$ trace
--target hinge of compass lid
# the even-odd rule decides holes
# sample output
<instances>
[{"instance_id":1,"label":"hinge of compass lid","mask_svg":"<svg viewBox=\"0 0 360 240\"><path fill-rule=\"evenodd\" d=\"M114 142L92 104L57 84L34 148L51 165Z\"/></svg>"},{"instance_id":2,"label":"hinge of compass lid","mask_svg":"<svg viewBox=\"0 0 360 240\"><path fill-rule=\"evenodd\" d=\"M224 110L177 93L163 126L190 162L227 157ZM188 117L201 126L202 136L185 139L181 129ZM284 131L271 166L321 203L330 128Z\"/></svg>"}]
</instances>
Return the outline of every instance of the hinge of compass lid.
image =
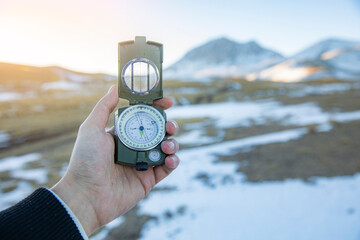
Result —
<instances>
[{"instance_id":1,"label":"hinge of compass lid","mask_svg":"<svg viewBox=\"0 0 360 240\"><path fill-rule=\"evenodd\" d=\"M144 104L151 105L154 100L163 97L162 74L163 50L162 44L150 41L146 41L146 37L135 37L135 41L127 41L119 43L119 80L118 78L119 94L120 98L128 99L130 105L139 104Z\"/></svg>"}]
</instances>

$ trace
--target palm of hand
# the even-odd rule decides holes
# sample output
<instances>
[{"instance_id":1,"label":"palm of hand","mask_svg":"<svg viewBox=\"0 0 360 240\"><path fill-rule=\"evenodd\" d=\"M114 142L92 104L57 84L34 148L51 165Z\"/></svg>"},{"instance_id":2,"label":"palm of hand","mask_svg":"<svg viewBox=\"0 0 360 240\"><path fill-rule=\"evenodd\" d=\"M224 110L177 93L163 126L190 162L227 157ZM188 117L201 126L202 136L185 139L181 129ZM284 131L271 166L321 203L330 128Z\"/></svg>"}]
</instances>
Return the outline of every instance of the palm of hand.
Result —
<instances>
[{"instance_id":1,"label":"palm of hand","mask_svg":"<svg viewBox=\"0 0 360 240\"><path fill-rule=\"evenodd\" d=\"M68 171L75 170L69 173L77 178L86 179L86 186L81 186L88 191L88 197L91 202L97 217L98 224L103 225L129 210L140 200L145 197L160 179L156 174L161 166L154 168L150 168L146 171L136 171L134 167L130 167L114 164L114 143L112 134L108 132L100 132L96 130L92 133L88 131L84 134L80 132L71 160L71 164L76 164L76 166L70 166ZM88 150L90 147L91 151L81 151L84 149ZM103 158L103 162L98 160Z\"/></svg>"},{"instance_id":2,"label":"palm of hand","mask_svg":"<svg viewBox=\"0 0 360 240\"><path fill-rule=\"evenodd\" d=\"M176 141L171 139L162 143L162 150L168 155L165 160L165 164L151 168L146 171L136 171L134 167L128 167L120 165L114 163L114 143L112 131L105 131L105 127L110 114L116 106L118 100L117 93L113 87L99 102L95 107L93 111L81 126L78 135L72 154L69 167L63 179L52 190L58 194L62 194L64 200L73 207L72 210L79 213L78 218L83 225L85 230L88 234L95 230L96 228L105 224L123 214L130 209L140 200L145 197L154 186L160 181L167 176L177 167L179 160L175 154L178 149L178 145ZM165 109L169 108L172 104L171 99L164 98L154 103L155 106ZM175 134L177 130L177 125L173 122L166 123L166 130L169 135ZM66 194L67 187L74 194L81 196L80 207L79 203L73 202L71 194Z\"/></svg>"}]
</instances>

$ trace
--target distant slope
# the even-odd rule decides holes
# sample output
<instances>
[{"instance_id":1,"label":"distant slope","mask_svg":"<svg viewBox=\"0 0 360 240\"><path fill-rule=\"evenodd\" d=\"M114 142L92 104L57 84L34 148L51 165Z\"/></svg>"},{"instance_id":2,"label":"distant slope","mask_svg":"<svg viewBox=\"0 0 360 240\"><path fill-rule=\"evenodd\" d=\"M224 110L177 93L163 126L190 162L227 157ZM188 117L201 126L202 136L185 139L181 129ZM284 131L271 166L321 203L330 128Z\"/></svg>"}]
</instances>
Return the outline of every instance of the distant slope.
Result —
<instances>
[{"instance_id":1,"label":"distant slope","mask_svg":"<svg viewBox=\"0 0 360 240\"><path fill-rule=\"evenodd\" d=\"M333 78L351 80L360 80L360 42L349 41L338 39L328 39L321 41L290 57L286 58L280 54L271 50L263 48L257 43L253 41L245 43L240 43L224 38L218 38L193 49L186 53L184 57L164 71L164 79L191 79L219 77L244 77L249 80L262 80L283 81L288 82L312 79L329 78Z\"/></svg>"},{"instance_id":2,"label":"distant slope","mask_svg":"<svg viewBox=\"0 0 360 240\"><path fill-rule=\"evenodd\" d=\"M252 41L245 43L240 43L224 38L220 38L211 41L189 51L177 62L165 70L164 75L164 79L175 78L197 78L219 76L240 76L255 71L259 71L284 59L280 54L271 50L263 48L256 42Z\"/></svg>"},{"instance_id":3,"label":"distant slope","mask_svg":"<svg viewBox=\"0 0 360 240\"><path fill-rule=\"evenodd\" d=\"M247 80L262 80L285 81L296 81L312 79L329 78L333 78L351 80L360 80L360 43L356 42L337 39L329 39L319 42L278 64L264 70L247 75Z\"/></svg>"},{"instance_id":4,"label":"distant slope","mask_svg":"<svg viewBox=\"0 0 360 240\"><path fill-rule=\"evenodd\" d=\"M56 66L42 67L38 67L26 65L16 64L10 63L0 62L0 84L2 88L11 89L22 90L26 90L35 89L44 84L55 83L61 82L62 84L67 83L78 83L95 82L111 80L115 80L116 77L109 75L99 73L97 74L91 74L78 72Z\"/></svg>"}]
</instances>

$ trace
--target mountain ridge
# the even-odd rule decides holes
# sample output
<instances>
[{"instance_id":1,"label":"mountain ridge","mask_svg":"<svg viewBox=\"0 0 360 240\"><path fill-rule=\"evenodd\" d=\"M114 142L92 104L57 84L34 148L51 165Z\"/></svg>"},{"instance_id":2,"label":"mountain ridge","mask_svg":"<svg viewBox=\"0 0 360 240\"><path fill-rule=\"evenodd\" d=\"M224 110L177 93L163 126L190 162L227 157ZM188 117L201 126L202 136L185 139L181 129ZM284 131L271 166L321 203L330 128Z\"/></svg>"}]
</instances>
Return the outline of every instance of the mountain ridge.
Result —
<instances>
[{"instance_id":1,"label":"mountain ridge","mask_svg":"<svg viewBox=\"0 0 360 240\"><path fill-rule=\"evenodd\" d=\"M349 40L337 38L328 38L315 43L293 55L286 57L279 53L270 49L263 47L256 41L251 41L240 43L226 37L221 37L213 39L186 52L183 57L169 67L165 69L163 75L165 80L177 79L187 81L223 77L240 77L249 80L259 80L282 81L287 82L326 78L334 78L348 80L360 80L360 41ZM116 80L116 76L103 73L87 73L76 71L59 66L34 66L14 63L0 62L0 74L2 83L13 83L21 81L34 82L43 82L62 81L79 83L84 82L99 81L102 79L109 81Z\"/></svg>"},{"instance_id":2,"label":"mountain ridge","mask_svg":"<svg viewBox=\"0 0 360 240\"><path fill-rule=\"evenodd\" d=\"M222 77L243 77L249 80L295 81L323 78L339 78L349 80L353 80L360 79L360 42L337 38L330 38L319 41L291 56L285 57L279 53L263 47L255 41L251 41L243 43L239 43L225 37L221 37L209 41L188 51L184 56L172 65L164 70L164 79L192 79Z\"/></svg>"},{"instance_id":3,"label":"mountain ridge","mask_svg":"<svg viewBox=\"0 0 360 240\"><path fill-rule=\"evenodd\" d=\"M183 76L185 78L191 77L194 73L199 77L204 77L216 75L225 75L227 71L231 75L242 75L254 71L258 71L264 68L280 61L284 58L281 54L263 47L256 42L252 41L241 43L236 42L225 37L210 40L210 41L189 51L179 60L164 71L164 77L167 78Z\"/></svg>"}]
</instances>

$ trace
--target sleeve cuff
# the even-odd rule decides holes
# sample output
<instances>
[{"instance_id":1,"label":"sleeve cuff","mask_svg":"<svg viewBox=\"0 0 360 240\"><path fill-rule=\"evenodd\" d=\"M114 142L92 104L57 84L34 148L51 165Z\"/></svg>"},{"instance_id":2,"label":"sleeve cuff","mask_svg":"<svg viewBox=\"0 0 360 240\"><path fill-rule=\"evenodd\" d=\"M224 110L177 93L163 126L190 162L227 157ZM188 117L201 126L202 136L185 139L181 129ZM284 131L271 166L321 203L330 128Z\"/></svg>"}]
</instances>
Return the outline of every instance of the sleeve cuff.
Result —
<instances>
[{"instance_id":1,"label":"sleeve cuff","mask_svg":"<svg viewBox=\"0 0 360 240\"><path fill-rule=\"evenodd\" d=\"M0 239L14 240L21 239L63 240L78 240L89 239L81 231L82 227L80 228L81 224L77 224L75 215L71 211L57 196L47 189L43 188L39 188L27 197L13 206L0 212Z\"/></svg>"},{"instance_id":2,"label":"sleeve cuff","mask_svg":"<svg viewBox=\"0 0 360 240\"><path fill-rule=\"evenodd\" d=\"M76 216L67 205L63 200L52 191L50 189L46 189L53 194L66 210L67 212L70 216L74 222L80 233L84 240L88 240L88 239L87 235L80 222L77 218Z\"/></svg>"}]
</instances>

